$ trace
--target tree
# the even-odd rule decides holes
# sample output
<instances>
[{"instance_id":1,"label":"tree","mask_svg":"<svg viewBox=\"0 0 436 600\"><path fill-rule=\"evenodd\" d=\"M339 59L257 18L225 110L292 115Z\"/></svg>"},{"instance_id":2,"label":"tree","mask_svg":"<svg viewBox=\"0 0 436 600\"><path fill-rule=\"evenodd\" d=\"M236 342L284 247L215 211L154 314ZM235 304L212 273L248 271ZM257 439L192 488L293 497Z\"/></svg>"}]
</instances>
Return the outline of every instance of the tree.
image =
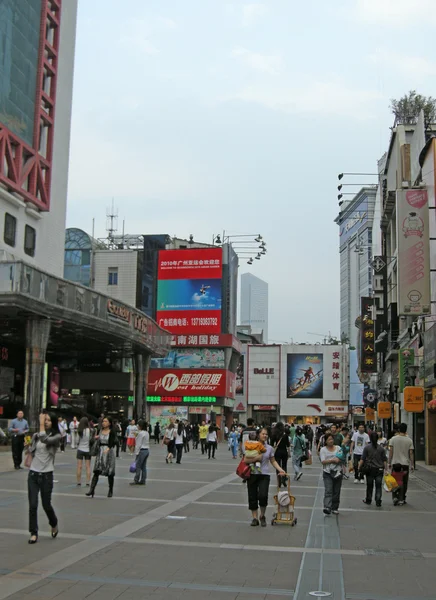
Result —
<instances>
[{"instance_id":1,"label":"tree","mask_svg":"<svg viewBox=\"0 0 436 600\"><path fill-rule=\"evenodd\" d=\"M413 90L398 100L392 98L390 106L392 112L395 116L395 125L401 124L406 125L416 124L421 110L424 110L425 123L428 125L436 122L436 99L430 96L427 97L417 93Z\"/></svg>"}]
</instances>

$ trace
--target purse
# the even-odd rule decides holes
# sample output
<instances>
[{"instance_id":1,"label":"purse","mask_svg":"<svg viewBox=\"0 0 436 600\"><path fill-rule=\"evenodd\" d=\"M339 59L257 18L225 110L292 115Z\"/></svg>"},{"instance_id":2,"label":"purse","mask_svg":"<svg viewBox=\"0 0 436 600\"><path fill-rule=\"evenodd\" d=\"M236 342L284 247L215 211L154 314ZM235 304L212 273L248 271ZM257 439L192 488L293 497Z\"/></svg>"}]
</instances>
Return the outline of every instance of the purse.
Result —
<instances>
[{"instance_id":1,"label":"purse","mask_svg":"<svg viewBox=\"0 0 436 600\"><path fill-rule=\"evenodd\" d=\"M166 437L163 440L163 444L167 446L169 445L170 441L170 439Z\"/></svg>"},{"instance_id":2,"label":"purse","mask_svg":"<svg viewBox=\"0 0 436 600\"><path fill-rule=\"evenodd\" d=\"M25 467L30 469L33 458L33 454L29 451L30 452L26 452L24 460L24 465Z\"/></svg>"},{"instance_id":3,"label":"purse","mask_svg":"<svg viewBox=\"0 0 436 600\"><path fill-rule=\"evenodd\" d=\"M238 466L236 470L236 474L242 479L246 481L250 478L251 474L251 469L250 465L246 464L244 458L242 458L242 459Z\"/></svg>"}]
</instances>

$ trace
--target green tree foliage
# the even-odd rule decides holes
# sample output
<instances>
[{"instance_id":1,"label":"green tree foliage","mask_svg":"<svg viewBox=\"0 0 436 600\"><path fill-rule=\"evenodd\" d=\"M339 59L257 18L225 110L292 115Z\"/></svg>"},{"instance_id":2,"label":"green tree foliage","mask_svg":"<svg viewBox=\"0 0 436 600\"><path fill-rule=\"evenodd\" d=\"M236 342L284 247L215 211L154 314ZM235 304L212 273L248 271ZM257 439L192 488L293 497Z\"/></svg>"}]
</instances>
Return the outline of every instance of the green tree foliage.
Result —
<instances>
[{"instance_id":1,"label":"green tree foliage","mask_svg":"<svg viewBox=\"0 0 436 600\"><path fill-rule=\"evenodd\" d=\"M392 112L395 116L395 125L401 124L404 125L416 124L420 111L423 110L426 124L435 123L436 121L436 99L430 96L425 96L418 94L413 90L398 100L392 98L390 106Z\"/></svg>"}]
</instances>

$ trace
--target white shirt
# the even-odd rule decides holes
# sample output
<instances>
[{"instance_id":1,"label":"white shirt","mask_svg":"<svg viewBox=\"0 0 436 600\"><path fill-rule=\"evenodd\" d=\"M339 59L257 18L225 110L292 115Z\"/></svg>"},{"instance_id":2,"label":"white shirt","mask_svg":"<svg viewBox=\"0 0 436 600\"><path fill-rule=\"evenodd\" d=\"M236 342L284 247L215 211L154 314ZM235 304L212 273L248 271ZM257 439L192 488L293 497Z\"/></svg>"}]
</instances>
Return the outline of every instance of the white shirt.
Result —
<instances>
[{"instance_id":1,"label":"white shirt","mask_svg":"<svg viewBox=\"0 0 436 600\"><path fill-rule=\"evenodd\" d=\"M140 430L136 438L135 451L135 453L138 455L140 451L141 450L145 449L149 449L149 435L148 431L142 430Z\"/></svg>"},{"instance_id":2,"label":"white shirt","mask_svg":"<svg viewBox=\"0 0 436 600\"><path fill-rule=\"evenodd\" d=\"M217 434L215 430L211 432L208 432L207 437L207 441L210 442L216 442L217 440Z\"/></svg>"},{"instance_id":3,"label":"white shirt","mask_svg":"<svg viewBox=\"0 0 436 600\"><path fill-rule=\"evenodd\" d=\"M320 453L320 458L321 462L335 458L337 458L337 453L342 449L338 446L334 446L332 450L331 451L325 446L321 448ZM326 473L330 473L331 471L331 464L326 464L328 465L323 465L323 469Z\"/></svg>"},{"instance_id":4,"label":"white shirt","mask_svg":"<svg viewBox=\"0 0 436 600\"><path fill-rule=\"evenodd\" d=\"M362 433L362 434L357 431L353 434L352 441L354 443L353 454L360 457L363 453L364 448L369 442L370 444L370 439L367 433Z\"/></svg>"},{"instance_id":5,"label":"white shirt","mask_svg":"<svg viewBox=\"0 0 436 600\"><path fill-rule=\"evenodd\" d=\"M185 443L184 442L184 438L186 438L186 433L184 429L183 429L180 435L179 435L177 430L175 430L176 432L176 436L175 441L176 445Z\"/></svg>"}]
</instances>

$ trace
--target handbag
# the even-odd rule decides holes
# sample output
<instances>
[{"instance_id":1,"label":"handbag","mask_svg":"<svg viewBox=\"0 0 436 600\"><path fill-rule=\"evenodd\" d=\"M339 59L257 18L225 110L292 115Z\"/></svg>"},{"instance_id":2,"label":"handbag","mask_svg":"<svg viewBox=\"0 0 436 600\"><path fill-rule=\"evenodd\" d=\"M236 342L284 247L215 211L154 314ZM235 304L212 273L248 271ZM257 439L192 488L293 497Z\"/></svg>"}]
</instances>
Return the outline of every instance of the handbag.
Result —
<instances>
[{"instance_id":1,"label":"handbag","mask_svg":"<svg viewBox=\"0 0 436 600\"><path fill-rule=\"evenodd\" d=\"M250 465L246 464L244 458L242 458L242 459L238 466L236 470L236 474L242 479L244 480L248 480L250 478L251 474L251 469Z\"/></svg>"},{"instance_id":2,"label":"handbag","mask_svg":"<svg viewBox=\"0 0 436 600\"><path fill-rule=\"evenodd\" d=\"M29 451L30 452L26 452L24 460L24 465L25 467L30 469L33 458L33 454Z\"/></svg>"},{"instance_id":3,"label":"handbag","mask_svg":"<svg viewBox=\"0 0 436 600\"><path fill-rule=\"evenodd\" d=\"M166 437L164 437L163 442L164 445L168 446L170 442L170 439Z\"/></svg>"}]
</instances>

